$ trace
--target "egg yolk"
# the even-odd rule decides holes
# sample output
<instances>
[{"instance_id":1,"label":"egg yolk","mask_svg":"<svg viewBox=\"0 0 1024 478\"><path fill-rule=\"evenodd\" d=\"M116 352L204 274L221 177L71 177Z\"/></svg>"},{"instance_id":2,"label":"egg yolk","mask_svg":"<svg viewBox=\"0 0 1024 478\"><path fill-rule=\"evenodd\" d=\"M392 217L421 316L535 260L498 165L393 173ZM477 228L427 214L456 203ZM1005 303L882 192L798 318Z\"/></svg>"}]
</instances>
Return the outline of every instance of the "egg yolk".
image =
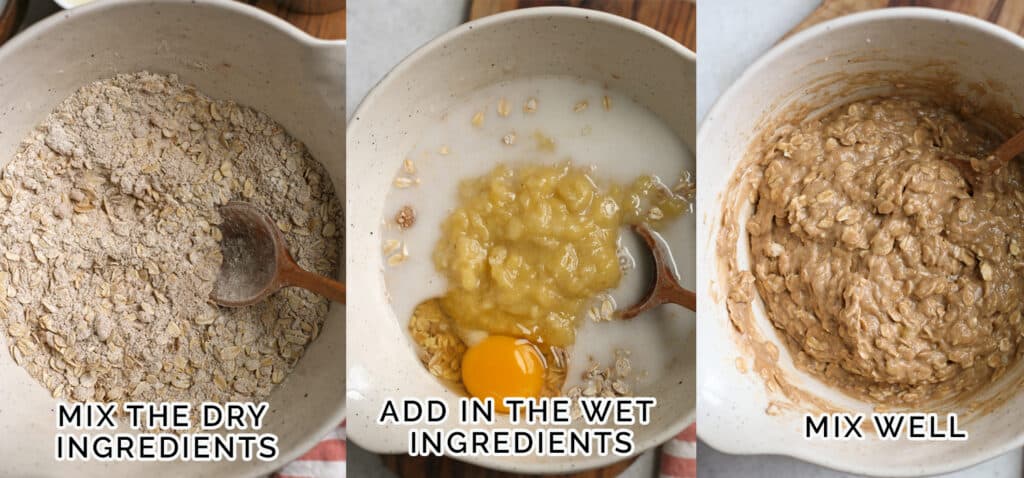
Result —
<instances>
[{"instance_id":1,"label":"egg yolk","mask_svg":"<svg viewBox=\"0 0 1024 478\"><path fill-rule=\"evenodd\" d=\"M504 336L490 336L467 350L462 361L462 381L468 392L473 396L480 399L493 398L495 402L495 409L503 413L508 413L508 408L504 406L503 399L507 397L521 398L538 397L543 387L545 363L540 353L528 340Z\"/></svg>"}]
</instances>

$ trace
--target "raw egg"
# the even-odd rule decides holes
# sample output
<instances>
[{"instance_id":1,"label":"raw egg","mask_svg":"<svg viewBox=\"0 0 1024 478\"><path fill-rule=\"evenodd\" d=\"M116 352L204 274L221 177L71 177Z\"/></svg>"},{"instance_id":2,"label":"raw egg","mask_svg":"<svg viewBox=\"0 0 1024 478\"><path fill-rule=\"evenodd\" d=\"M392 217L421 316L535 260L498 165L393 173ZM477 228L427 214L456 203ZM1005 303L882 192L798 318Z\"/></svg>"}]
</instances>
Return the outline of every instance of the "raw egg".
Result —
<instances>
[{"instance_id":1,"label":"raw egg","mask_svg":"<svg viewBox=\"0 0 1024 478\"><path fill-rule=\"evenodd\" d=\"M505 397L523 398L538 397L543 387L545 366L544 359L536 347L527 340L504 336L490 336L468 349L462 360L462 381L468 392L473 396L480 399L493 398L495 402L495 409L503 413L508 413L509 409L502 404Z\"/></svg>"}]
</instances>

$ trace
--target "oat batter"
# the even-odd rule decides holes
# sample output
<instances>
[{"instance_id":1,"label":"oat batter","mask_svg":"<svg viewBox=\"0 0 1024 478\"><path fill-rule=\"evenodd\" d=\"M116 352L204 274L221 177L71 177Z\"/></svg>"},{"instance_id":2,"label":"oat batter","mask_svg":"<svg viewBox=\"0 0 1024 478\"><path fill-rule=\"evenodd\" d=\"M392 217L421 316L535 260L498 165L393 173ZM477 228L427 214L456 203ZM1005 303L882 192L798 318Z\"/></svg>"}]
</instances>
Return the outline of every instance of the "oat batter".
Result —
<instances>
[{"instance_id":1,"label":"oat batter","mask_svg":"<svg viewBox=\"0 0 1024 478\"><path fill-rule=\"evenodd\" d=\"M910 405L973 391L1003 372L1018 357L1024 326L1021 322L1024 206L1021 168L1013 163L971 189L947 157L957 153L982 158L998 144L999 138L940 105L912 99L890 98L855 102L816 120L780 128L774 145L757 164L765 170L758 187L754 216L748 221L753 273L769 317L785 339L798 366L856 396L891 405Z\"/></svg>"}]
</instances>

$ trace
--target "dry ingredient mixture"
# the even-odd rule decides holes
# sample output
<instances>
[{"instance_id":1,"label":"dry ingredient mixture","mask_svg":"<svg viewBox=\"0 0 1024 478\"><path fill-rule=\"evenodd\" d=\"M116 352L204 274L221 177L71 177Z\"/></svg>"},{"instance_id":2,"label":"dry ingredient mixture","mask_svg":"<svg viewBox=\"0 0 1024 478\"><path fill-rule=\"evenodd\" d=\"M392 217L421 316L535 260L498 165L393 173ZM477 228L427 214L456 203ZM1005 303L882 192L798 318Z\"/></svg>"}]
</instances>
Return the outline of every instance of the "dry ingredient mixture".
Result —
<instances>
[{"instance_id":1,"label":"dry ingredient mixture","mask_svg":"<svg viewBox=\"0 0 1024 478\"><path fill-rule=\"evenodd\" d=\"M591 359L590 364L581 377L584 381L583 385L578 385L568 390L565 396L575 399L581 397L604 397L608 398L630 396L632 392L630 381L633 376L629 350L617 349L614 352L614 360L611 365L605 366Z\"/></svg>"},{"instance_id":2,"label":"dry ingredient mixture","mask_svg":"<svg viewBox=\"0 0 1024 478\"><path fill-rule=\"evenodd\" d=\"M984 158L999 144L999 136L971 120L970 111L954 111L932 101L903 98L880 98L852 103L816 120L782 127L757 165L764 170L756 192L755 212L747 223L752 257L753 278L770 318L788 345L798 366L851 394L885 405L906 406L972 392L1004 373L1022 354L1024 270L1024 170L1015 162L971 188L948 158L955 155ZM731 280L750 280L740 274ZM738 282L729 289L742 290Z\"/></svg>"},{"instance_id":3,"label":"dry ingredient mixture","mask_svg":"<svg viewBox=\"0 0 1024 478\"><path fill-rule=\"evenodd\" d=\"M298 288L285 289L258 304L238 309L219 308L207 300L221 264L218 206L234 199L254 203L275 218L299 264L320 274L333 275L339 270L342 210L328 175L302 145L264 114L228 101L212 100L172 76L140 72L87 85L63 102L25 141L0 177L0 313L14 360L60 399L83 401L248 401L262 399L289 374L309 342L319 336L329 301Z\"/></svg>"}]
</instances>

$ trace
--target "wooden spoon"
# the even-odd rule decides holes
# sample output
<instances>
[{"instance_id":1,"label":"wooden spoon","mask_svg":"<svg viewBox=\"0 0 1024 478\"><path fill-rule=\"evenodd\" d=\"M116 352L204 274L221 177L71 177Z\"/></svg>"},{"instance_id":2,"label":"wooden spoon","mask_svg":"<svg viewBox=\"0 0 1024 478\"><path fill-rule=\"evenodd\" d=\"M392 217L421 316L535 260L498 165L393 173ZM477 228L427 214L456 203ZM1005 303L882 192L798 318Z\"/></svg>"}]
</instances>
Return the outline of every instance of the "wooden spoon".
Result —
<instances>
[{"instance_id":1,"label":"wooden spoon","mask_svg":"<svg viewBox=\"0 0 1024 478\"><path fill-rule=\"evenodd\" d=\"M220 211L223 221L220 227L223 238L221 243L223 260L219 274L210 297L215 303L229 307L240 307L256 303L284 287L297 286L324 296L336 302L345 303L345 285L331 279L307 271L298 266L288 251L283 236L271 218L256 206L245 202L232 201L221 207Z\"/></svg>"},{"instance_id":2,"label":"wooden spoon","mask_svg":"<svg viewBox=\"0 0 1024 478\"><path fill-rule=\"evenodd\" d=\"M692 311L696 311L696 297L694 292L684 289L679 283L674 272L671 253L663 238L644 224L633 226L634 231L643 239L651 250L656 271L656 277L651 289L639 303L619 313L621 319L631 319L648 310L666 303L673 303L684 307Z\"/></svg>"},{"instance_id":3,"label":"wooden spoon","mask_svg":"<svg viewBox=\"0 0 1024 478\"><path fill-rule=\"evenodd\" d=\"M964 157L952 157L948 158L959 170L972 189L982 180L982 176L994 173L1024 151L1024 130L1021 130L1002 144L984 161L978 161Z\"/></svg>"}]
</instances>

